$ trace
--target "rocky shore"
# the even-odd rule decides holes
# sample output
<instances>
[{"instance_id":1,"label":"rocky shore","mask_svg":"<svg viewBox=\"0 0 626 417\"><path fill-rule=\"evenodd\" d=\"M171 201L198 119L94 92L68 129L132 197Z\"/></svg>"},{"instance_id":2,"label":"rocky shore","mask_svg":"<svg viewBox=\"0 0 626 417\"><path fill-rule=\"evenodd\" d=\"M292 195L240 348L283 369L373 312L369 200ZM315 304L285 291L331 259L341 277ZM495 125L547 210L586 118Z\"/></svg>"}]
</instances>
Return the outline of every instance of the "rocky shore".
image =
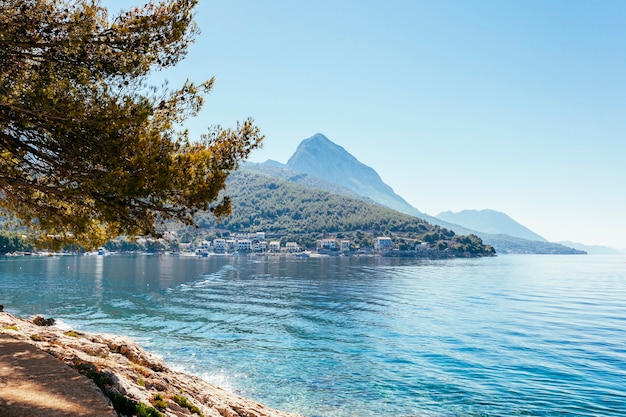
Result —
<instances>
[{"instance_id":1,"label":"rocky shore","mask_svg":"<svg viewBox=\"0 0 626 417\"><path fill-rule=\"evenodd\" d=\"M87 382L112 405L119 416L179 417L190 416L219 417L296 417L296 415L270 409L259 403L226 391L197 377L172 370L160 359L143 350L135 343L127 338L111 335L90 334L71 330L67 331L55 327L53 320L37 317L27 320L0 311L0 334L29 344L51 355L91 380Z\"/></svg>"}]
</instances>

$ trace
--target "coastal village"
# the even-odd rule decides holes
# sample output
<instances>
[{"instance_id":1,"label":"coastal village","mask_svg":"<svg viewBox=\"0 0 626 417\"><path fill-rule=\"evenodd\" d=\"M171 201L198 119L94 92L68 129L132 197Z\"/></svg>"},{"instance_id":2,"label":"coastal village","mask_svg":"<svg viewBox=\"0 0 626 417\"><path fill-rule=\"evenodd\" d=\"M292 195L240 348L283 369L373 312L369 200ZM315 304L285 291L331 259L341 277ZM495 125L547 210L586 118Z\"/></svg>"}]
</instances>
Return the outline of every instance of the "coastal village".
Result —
<instances>
[{"instance_id":1,"label":"coastal village","mask_svg":"<svg viewBox=\"0 0 626 417\"><path fill-rule=\"evenodd\" d=\"M355 256L359 255L380 256L387 256L392 254L408 256L413 255L424 255L430 252L442 252L433 248L426 242L414 242L414 246L408 251L405 247L401 250L391 237L381 236L374 238L373 246L364 247L355 245L348 239L333 237L328 237L316 240L314 250L303 247L295 241L268 239L265 232L260 231L249 233L239 233L226 237L207 238L182 244L174 234L167 234L156 242L150 239L138 239L136 243L142 247L158 247L160 252L167 251L174 254L205 257L216 255L290 255L298 257L323 256ZM101 252L106 249L100 248Z\"/></svg>"},{"instance_id":2,"label":"coastal village","mask_svg":"<svg viewBox=\"0 0 626 417\"><path fill-rule=\"evenodd\" d=\"M167 231L160 238L144 237L119 237L94 250L89 251L77 250L64 250L56 252L26 246L5 250L0 247L0 255L14 256L83 255L102 255L142 253L149 254L164 254L195 257L252 255L273 256L293 256L302 258L332 256L366 256L439 258L485 256L494 256L493 251L482 254L472 250L470 237L453 235L443 240L430 241L428 237L422 240L400 236L372 236L359 244L347 239L344 234L326 234L323 238L314 240L306 246L282 236L268 236L263 231L236 233L212 231L209 235L191 237L182 233ZM28 241L27 236L21 236L24 242Z\"/></svg>"},{"instance_id":3,"label":"coastal village","mask_svg":"<svg viewBox=\"0 0 626 417\"><path fill-rule=\"evenodd\" d=\"M283 245L280 240L267 240L264 232L236 234L233 238L216 238L212 240L202 240L196 246L192 243L180 244L180 252L193 253L200 256L207 256L212 253L217 254L237 254L241 253L270 254L291 254L305 256L312 253L295 242L287 240ZM315 251L318 254L326 254L345 255L355 251L350 240L333 238L317 239ZM358 252L379 253L388 251L393 249L393 240L389 237L377 237L373 248L363 249L359 248Z\"/></svg>"},{"instance_id":4,"label":"coastal village","mask_svg":"<svg viewBox=\"0 0 626 417\"><path fill-rule=\"evenodd\" d=\"M138 238L134 240L131 246L120 250L119 240L110 243L93 251L84 252L85 255L109 255L115 253L136 253L140 252L155 253L168 253L177 255L205 257L216 255L292 255L298 257L321 256L386 255L396 252L406 255L411 253L423 255L430 251L434 251L427 242L417 242L412 250L401 250L391 237L383 236L374 238L374 245L369 247L355 247L350 240L331 237L316 240L314 252L293 241L267 240L265 232L239 233L233 236L199 240L185 243L179 242L178 238L175 233L168 232L164 237L159 239L147 238ZM6 256L50 255L50 251L42 250L6 252ZM77 252L65 251L59 254L77 254Z\"/></svg>"}]
</instances>

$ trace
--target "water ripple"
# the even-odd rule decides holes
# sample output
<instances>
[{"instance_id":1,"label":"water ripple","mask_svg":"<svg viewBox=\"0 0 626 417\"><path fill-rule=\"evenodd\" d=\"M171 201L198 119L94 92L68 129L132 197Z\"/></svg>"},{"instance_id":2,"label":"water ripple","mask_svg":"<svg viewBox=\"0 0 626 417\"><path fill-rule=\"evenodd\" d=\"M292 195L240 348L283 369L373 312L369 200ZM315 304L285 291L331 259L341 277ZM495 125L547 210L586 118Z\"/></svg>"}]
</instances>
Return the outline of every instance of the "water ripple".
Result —
<instances>
[{"instance_id":1,"label":"water ripple","mask_svg":"<svg viewBox=\"0 0 626 417\"><path fill-rule=\"evenodd\" d=\"M626 416L626 269L622 259L610 257L505 256L494 259L431 261L372 258L305 259L226 257L191 259L168 257L108 257L104 259L0 260L0 284L4 306L17 306L21 315L45 312L86 330L127 334L175 365L277 408L312 416L336 417L363 416Z\"/></svg>"}]
</instances>

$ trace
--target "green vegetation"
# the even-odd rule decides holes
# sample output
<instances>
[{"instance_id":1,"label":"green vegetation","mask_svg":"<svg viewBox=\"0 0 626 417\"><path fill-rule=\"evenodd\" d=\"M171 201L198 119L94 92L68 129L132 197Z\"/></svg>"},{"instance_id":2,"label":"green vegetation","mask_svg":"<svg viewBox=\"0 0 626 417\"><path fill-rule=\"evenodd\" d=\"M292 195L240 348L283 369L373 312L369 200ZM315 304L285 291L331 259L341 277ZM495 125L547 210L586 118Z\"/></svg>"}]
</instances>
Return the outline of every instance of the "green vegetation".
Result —
<instances>
[{"instance_id":1,"label":"green vegetation","mask_svg":"<svg viewBox=\"0 0 626 417\"><path fill-rule=\"evenodd\" d=\"M198 32L193 16L197 0L170 0L133 8L112 17L99 1L40 0L36 1L0 0L0 152L0 211L42 246L95 248L119 236L160 236L173 224L201 227L200 233L263 231L284 241L294 241L309 249L319 237L342 234L357 247L372 246L375 236L392 236L396 248L410 250L425 242L438 251L456 251L459 255L488 254L491 249L475 238L460 243L452 232L360 199L315 190L277 179L239 171L224 193L227 178L264 138L249 118L233 130L211 127L197 142L177 127L198 114L214 79L198 84L188 82L176 89L146 85L153 73L175 65L182 60ZM14 235L1 235L0 253L18 250L24 244ZM156 252L165 248L160 241L148 240L136 248ZM133 241L115 240L109 250L132 250ZM199 236L190 227L189 234Z\"/></svg>"},{"instance_id":2,"label":"green vegetation","mask_svg":"<svg viewBox=\"0 0 626 417\"><path fill-rule=\"evenodd\" d=\"M0 255L13 252L22 251L28 251L32 250L32 246L20 233L14 232L0 231Z\"/></svg>"},{"instance_id":3,"label":"green vegetation","mask_svg":"<svg viewBox=\"0 0 626 417\"><path fill-rule=\"evenodd\" d=\"M174 402L175 402L182 407L184 407L191 411L192 413L196 413L201 417L204 416L199 408L188 401L187 398L181 395L176 395L172 398Z\"/></svg>"},{"instance_id":4,"label":"green vegetation","mask_svg":"<svg viewBox=\"0 0 626 417\"><path fill-rule=\"evenodd\" d=\"M167 408L167 404L162 394L158 393L156 393L153 397L151 401L152 405L157 409L160 410L164 410Z\"/></svg>"},{"instance_id":5,"label":"green vegetation","mask_svg":"<svg viewBox=\"0 0 626 417\"><path fill-rule=\"evenodd\" d=\"M298 243L301 248L314 250L318 239L330 238L350 240L351 250L373 248L377 237L384 236L391 237L395 256L411 256L411 251L420 256L448 257L453 256L488 256L494 254L493 248L474 235L464 236L457 235L452 231L429 223L424 220L357 198L312 188L248 170L242 169L231 174L227 182L230 199L233 209L229 217L218 219L210 212L204 211L197 214L194 221L199 227L189 227L179 222L172 221L161 224L159 230L167 239L161 240L120 237L109 241L104 245L107 250L115 252L157 252L179 249L182 244L220 237L227 238L236 234L259 231L265 232L268 240L279 240L283 246L289 241Z\"/></svg>"},{"instance_id":6,"label":"green vegetation","mask_svg":"<svg viewBox=\"0 0 626 417\"><path fill-rule=\"evenodd\" d=\"M132 239L121 238L119 239L114 239L107 242L104 246L108 251L119 252L138 252L142 251L151 252L159 252L168 249L163 243L157 240L148 240L140 242Z\"/></svg>"},{"instance_id":7,"label":"green vegetation","mask_svg":"<svg viewBox=\"0 0 626 417\"><path fill-rule=\"evenodd\" d=\"M408 233L424 233L433 227L420 219L391 210L375 204L370 204L358 199L308 188L289 182L271 178L245 171L237 171L228 182L228 191L232 198L233 211L231 215L219 222L204 214L197 217L197 223L202 227L222 227L228 231L263 230L269 233L331 233L361 230L382 233L386 231Z\"/></svg>"},{"instance_id":8,"label":"green vegetation","mask_svg":"<svg viewBox=\"0 0 626 417\"><path fill-rule=\"evenodd\" d=\"M79 244L87 248L97 247L117 235L158 235L157 225L161 220L174 219L190 225L197 210L208 210L218 218L230 212L230 199L219 195L230 172L260 144L263 137L250 118L232 130L212 126L197 140L191 140L186 131L179 128L188 118L195 117L202 107L205 96L213 86L213 79L199 84L188 82L178 88L149 86L148 81L153 73L175 65L183 59L198 30L193 18L198 0L170 0L146 4L110 17L100 1L80 0L0 0L0 181L0 212L31 230L29 235L53 247Z\"/></svg>"},{"instance_id":9,"label":"green vegetation","mask_svg":"<svg viewBox=\"0 0 626 417\"><path fill-rule=\"evenodd\" d=\"M139 417L165 417L162 413L155 408L141 402L135 401L125 397L124 396L107 390L105 393L111 400L115 410L118 414L123 415Z\"/></svg>"},{"instance_id":10,"label":"green vegetation","mask_svg":"<svg viewBox=\"0 0 626 417\"><path fill-rule=\"evenodd\" d=\"M557 243L545 242L531 241L520 238L503 235L494 235L489 237L489 243L500 248L500 253L532 254L585 254L586 252L562 245Z\"/></svg>"},{"instance_id":11,"label":"green vegetation","mask_svg":"<svg viewBox=\"0 0 626 417\"><path fill-rule=\"evenodd\" d=\"M156 409L141 402L137 402L135 408L135 415L138 417L164 417L164 416L161 412Z\"/></svg>"},{"instance_id":12,"label":"green vegetation","mask_svg":"<svg viewBox=\"0 0 626 417\"><path fill-rule=\"evenodd\" d=\"M70 337L79 338L82 336L81 334L73 330L69 330L69 331L64 332L64 334Z\"/></svg>"},{"instance_id":13,"label":"green vegetation","mask_svg":"<svg viewBox=\"0 0 626 417\"><path fill-rule=\"evenodd\" d=\"M8 325L4 327L5 330L9 330L18 331L18 327L15 325Z\"/></svg>"},{"instance_id":14,"label":"green vegetation","mask_svg":"<svg viewBox=\"0 0 626 417\"><path fill-rule=\"evenodd\" d=\"M114 383L109 376L104 373L98 372L94 367L86 366L80 366L76 369L82 374L93 380L94 382L111 401L116 412L120 415L142 417L163 417L163 414L156 409L148 405L128 398L114 391L108 387Z\"/></svg>"},{"instance_id":15,"label":"green vegetation","mask_svg":"<svg viewBox=\"0 0 626 417\"><path fill-rule=\"evenodd\" d=\"M414 250L426 242L430 248L442 251L447 250L461 256L490 255L494 253L492 248L483 244L482 240L474 235L458 236L450 230L432 225L421 219L355 198L314 189L290 182L245 170L234 172L228 180L228 192L232 200L233 211L229 217L219 221L204 213L197 214L196 223L207 231L222 230L221 234L254 231L262 231L283 243L287 241L297 242L301 247L313 249L318 238L331 237L350 240L353 247L372 247L377 236L392 236L395 247L402 250ZM186 233L201 233L201 231L187 230Z\"/></svg>"}]
</instances>

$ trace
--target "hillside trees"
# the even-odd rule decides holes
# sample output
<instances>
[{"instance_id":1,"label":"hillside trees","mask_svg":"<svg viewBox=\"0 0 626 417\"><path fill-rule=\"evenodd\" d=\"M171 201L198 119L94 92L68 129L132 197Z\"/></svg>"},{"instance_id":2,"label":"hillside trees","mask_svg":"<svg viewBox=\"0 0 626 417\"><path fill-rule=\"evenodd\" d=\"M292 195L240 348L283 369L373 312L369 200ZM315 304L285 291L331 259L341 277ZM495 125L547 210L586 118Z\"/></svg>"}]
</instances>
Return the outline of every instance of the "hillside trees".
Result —
<instances>
[{"instance_id":1,"label":"hillside trees","mask_svg":"<svg viewBox=\"0 0 626 417\"><path fill-rule=\"evenodd\" d=\"M175 65L183 58L199 31L192 17L197 0L178 0L136 7L111 18L97 0L0 0L0 175L0 213L38 232L41 237L52 236L57 244L77 242L85 246L95 246L118 234L157 234L157 219L176 219L190 225L197 210L209 210L219 218L230 212L230 199L221 193L229 174L264 138L249 118L232 129L212 127L196 142L180 126L202 108L204 95L210 90L214 79L198 84L187 81L178 89L158 88L147 85L152 72Z\"/></svg>"},{"instance_id":2,"label":"hillside trees","mask_svg":"<svg viewBox=\"0 0 626 417\"><path fill-rule=\"evenodd\" d=\"M30 250L33 249L29 246L28 242L18 234L14 232L13 233L7 232L0 232L0 255L3 255L7 253L18 251Z\"/></svg>"},{"instance_id":3,"label":"hillside trees","mask_svg":"<svg viewBox=\"0 0 626 417\"><path fill-rule=\"evenodd\" d=\"M471 255L493 255L493 248L487 246L476 236L465 237L456 235L453 231L430 224L421 219L372 203L344 195L340 195L267 176L243 167L228 178L228 189L232 198L233 210L232 215L218 223L214 218L203 213L198 213L198 225L207 230L227 230L235 233L255 231L262 231L274 236L279 236L285 241L293 241L306 248L315 248L315 241L329 235L341 239L348 239L355 247L373 247L375 238L382 235L393 237L397 248L413 250L422 242L427 242L431 247L442 251L448 248L448 242L456 244L450 249L460 256Z\"/></svg>"}]
</instances>

